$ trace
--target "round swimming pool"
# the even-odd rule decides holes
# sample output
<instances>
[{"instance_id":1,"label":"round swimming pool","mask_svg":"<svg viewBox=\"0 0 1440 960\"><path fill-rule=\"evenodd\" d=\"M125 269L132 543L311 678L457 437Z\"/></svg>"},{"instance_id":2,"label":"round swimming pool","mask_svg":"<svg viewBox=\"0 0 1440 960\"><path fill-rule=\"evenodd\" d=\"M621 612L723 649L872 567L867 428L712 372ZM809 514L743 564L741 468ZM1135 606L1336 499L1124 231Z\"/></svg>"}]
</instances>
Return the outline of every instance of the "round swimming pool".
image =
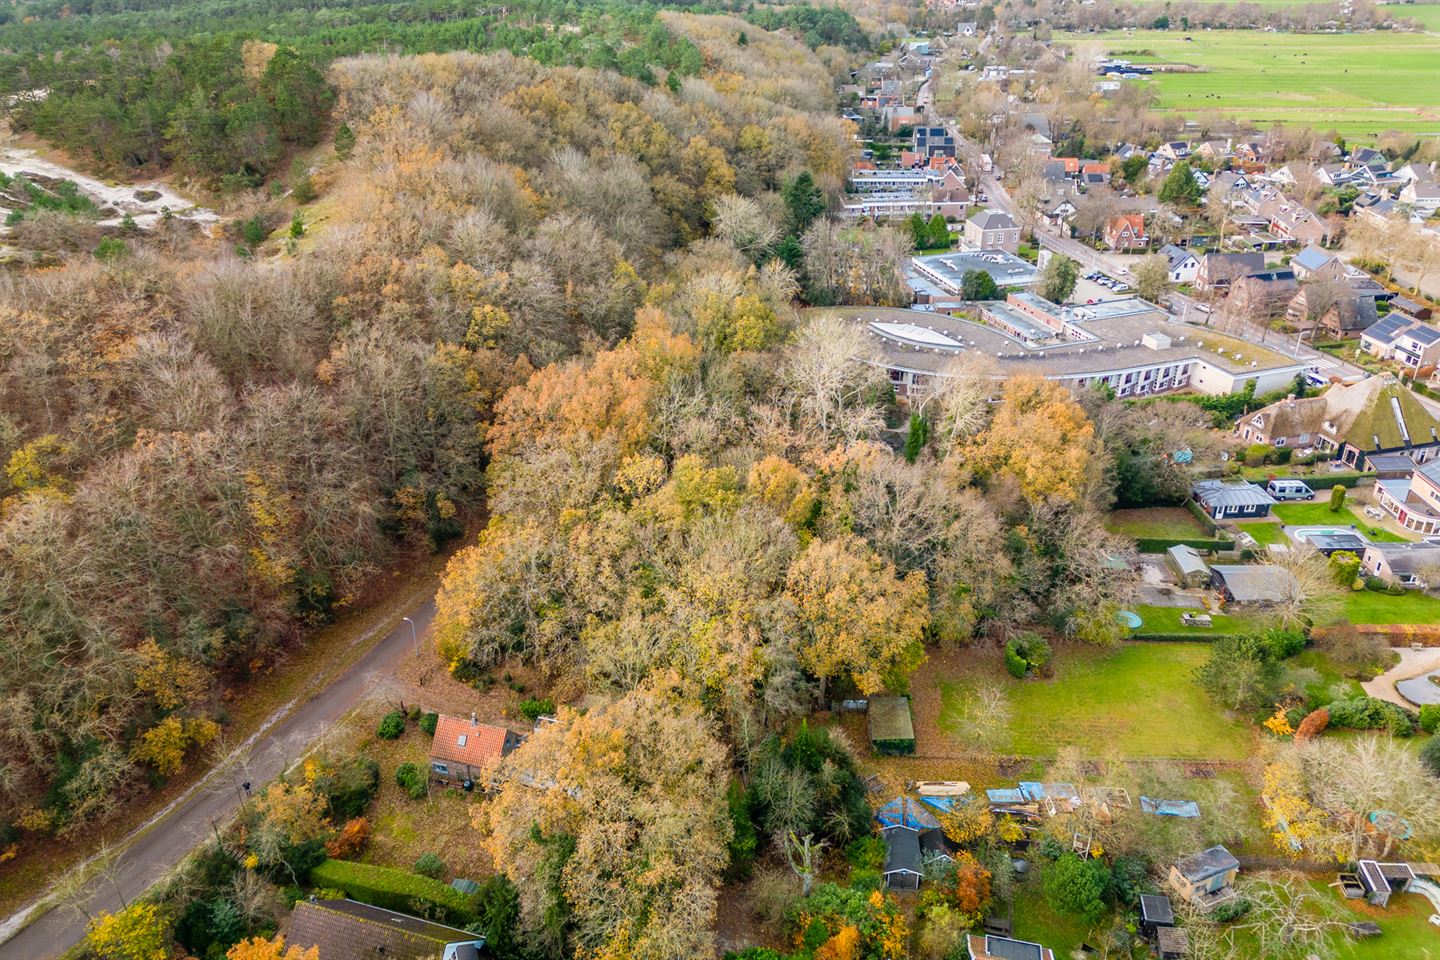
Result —
<instances>
[{"instance_id":1,"label":"round swimming pool","mask_svg":"<svg viewBox=\"0 0 1440 960\"><path fill-rule=\"evenodd\" d=\"M1142 625L1143 621L1141 617L1133 611L1125 610L1119 610L1116 614L1116 619L1127 627L1132 630L1137 629Z\"/></svg>"}]
</instances>

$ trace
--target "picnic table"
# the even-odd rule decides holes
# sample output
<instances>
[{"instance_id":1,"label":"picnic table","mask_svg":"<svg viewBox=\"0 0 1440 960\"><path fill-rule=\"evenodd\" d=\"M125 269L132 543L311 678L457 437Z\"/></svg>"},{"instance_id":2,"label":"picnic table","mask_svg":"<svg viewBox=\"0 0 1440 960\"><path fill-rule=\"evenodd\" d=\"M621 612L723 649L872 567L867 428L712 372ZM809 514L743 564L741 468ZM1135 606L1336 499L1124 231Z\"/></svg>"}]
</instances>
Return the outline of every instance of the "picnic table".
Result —
<instances>
[{"instance_id":1,"label":"picnic table","mask_svg":"<svg viewBox=\"0 0 1440 960\"><path fill-rule=\"evenodd\" d=\"M1180 622L1182 626L1211 628L1212 624L1212 619L1210 615L1206 614L1199 614L1183 613L1180 618Z\"/></svg>"}]
</instances>

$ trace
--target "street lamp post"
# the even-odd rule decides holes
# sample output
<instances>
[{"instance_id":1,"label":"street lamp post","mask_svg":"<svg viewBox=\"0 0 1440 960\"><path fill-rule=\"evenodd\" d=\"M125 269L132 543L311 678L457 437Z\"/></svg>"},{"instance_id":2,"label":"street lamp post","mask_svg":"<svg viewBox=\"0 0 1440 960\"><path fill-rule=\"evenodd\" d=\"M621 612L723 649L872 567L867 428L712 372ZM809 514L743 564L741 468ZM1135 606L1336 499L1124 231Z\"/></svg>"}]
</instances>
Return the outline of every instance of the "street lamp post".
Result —
<instances>
[{"instance_id":1,"label":"street lamp post","mask_svg":"<svg viewBox=\"0 0 1440 960\"><path fill-rule=\"evenodd\" d=\"M409 624L411 630L414 649L414 655L417 659L420 654L420 650L418 640L418 634L415 623L410 617L406 616L401 618L405 623Z\"/></svg>"}]
</instances>

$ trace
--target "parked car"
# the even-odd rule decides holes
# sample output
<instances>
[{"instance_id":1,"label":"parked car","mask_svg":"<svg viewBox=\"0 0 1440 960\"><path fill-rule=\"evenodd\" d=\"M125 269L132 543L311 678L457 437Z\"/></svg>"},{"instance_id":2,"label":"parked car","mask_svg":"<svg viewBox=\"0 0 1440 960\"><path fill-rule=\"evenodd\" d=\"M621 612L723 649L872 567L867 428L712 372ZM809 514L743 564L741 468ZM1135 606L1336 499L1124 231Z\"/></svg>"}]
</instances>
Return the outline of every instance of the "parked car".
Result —
<instances>
[{"instance_id":1,"label":"parked car","mask_svg":"<svg viewBox=\"0 0 1440 960\"><path fill-rule=\"evenodd\" d=\"M1315 492L1303 481L1291 478L1277 478L1269 481L1266 486L1266 491L1277 500L1314 500Z\"/></svg>"}]
</instances>

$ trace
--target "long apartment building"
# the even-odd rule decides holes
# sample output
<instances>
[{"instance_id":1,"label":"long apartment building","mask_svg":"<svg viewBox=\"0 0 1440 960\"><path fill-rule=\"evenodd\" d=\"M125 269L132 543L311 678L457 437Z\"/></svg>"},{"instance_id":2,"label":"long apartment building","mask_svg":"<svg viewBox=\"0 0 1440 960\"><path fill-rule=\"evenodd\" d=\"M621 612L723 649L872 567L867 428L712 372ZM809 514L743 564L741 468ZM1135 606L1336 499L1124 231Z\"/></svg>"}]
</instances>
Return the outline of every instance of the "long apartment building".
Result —
<instances>
[{"instance_id":1,"label":"long apartment building","mask_svg":"<svg viewBox=\"0 0 1440 960\"><path fill-rule=\"evenodd\" d=\"M1123 398L1187 390L1215 396L1242 391L1250 381L1260 394L1280 389L1310 367L1308 362L1205 328L1178 323L1166 310L1134 297L1080 306L1060 306L1025 291L978 306L978 320L912 309L838 308L832 312L866 326L873 349L870 362L885 369L899 397L923 397L937 379L953 375L962 362L967 371L982 367L998 380L1021 374L1037 374L1079 390L1104 385Z\"/></svg>"}]
</instances>

